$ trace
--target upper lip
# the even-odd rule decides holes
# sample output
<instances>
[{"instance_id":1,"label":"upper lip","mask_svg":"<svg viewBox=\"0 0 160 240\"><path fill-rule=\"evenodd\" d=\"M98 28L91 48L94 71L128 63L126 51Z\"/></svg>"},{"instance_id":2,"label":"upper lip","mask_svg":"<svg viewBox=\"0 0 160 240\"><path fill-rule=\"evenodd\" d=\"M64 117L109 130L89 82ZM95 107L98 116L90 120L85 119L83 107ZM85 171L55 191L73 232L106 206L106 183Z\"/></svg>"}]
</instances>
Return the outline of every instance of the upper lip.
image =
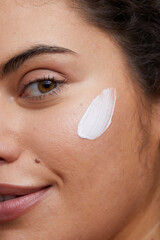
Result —
<instances>
[{"instance_id":1,"label":"upper lip","mask_svg":"<svg viewBox=\"0 0 160 240\"><path fill-rule=\"evenodd\" d=\"M1 184L0 182L0 195L15 195L13 196L17 195L18 196L25 195L39 191L47 186L39 187L23 186L12 185L8 184Z\"/></svg>"}]
</instances>

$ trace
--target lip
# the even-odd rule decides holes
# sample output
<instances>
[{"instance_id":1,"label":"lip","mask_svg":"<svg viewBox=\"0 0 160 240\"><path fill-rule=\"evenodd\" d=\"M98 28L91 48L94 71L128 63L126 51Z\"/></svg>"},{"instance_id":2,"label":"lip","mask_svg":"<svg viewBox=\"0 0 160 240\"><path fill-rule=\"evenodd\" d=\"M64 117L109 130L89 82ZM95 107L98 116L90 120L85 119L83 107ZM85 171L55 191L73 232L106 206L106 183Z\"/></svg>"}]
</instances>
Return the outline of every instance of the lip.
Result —
<instances>
[{"instance_id":1,"label":"lip","mask_svg":"<svg viewBox=\"0 0 160 240\"><path fill-rule=\"evenodd\" d=\"M46 186L37 187L25 186L21 186L6 184L0 184L0 195L24 195L36 192L46 187Z\"/></svg>"},{"instance_id":2,"label":"lip","mask_svg":"<svg viewBox=\"0 0 160 240\"><path fill-rule=\"evenodd\" d=\"M17 198L1 202L0 203L0 223L16 219L17 218L22 215L34 205L39 202L42 198L44 198L47 193L51 187L52 186L38 187L28 187L18 186L6 184L0 184L0 195L15 195L20 197L17 197Z\"/></svg>"}]
</instances>

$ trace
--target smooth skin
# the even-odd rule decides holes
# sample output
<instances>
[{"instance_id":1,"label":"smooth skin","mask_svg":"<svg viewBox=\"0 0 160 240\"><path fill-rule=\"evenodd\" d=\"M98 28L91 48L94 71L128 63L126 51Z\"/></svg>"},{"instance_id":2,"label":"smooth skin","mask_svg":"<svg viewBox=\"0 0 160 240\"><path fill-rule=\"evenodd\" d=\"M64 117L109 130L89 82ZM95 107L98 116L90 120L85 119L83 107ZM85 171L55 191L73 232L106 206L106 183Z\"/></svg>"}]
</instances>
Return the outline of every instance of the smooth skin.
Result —
<instances>
[{"instance_id":1,"label":"smooth skin","mask_svg":"<svg viewBox=\"0 0 160 240\"><path fill-rule=\"evenodd\" d=\"M160 240L160 200L160 164L159 160L160 112L158 104L153 105L148 103L129 70L128 63L120 48L109 35L90 25L70 5L70 1L46 1L0 0L0 66L5 63L11 58L34 46L41 45L58 46L69 49L76 53L47 53L32 57L26 61L17 69L1 75L0 84L0 183L5 183L24 186L52 186L46 197L18 218L10 222L0 223L0 240L7 240L105 240ZM77 132L78 123L92 100L104 90L111 87L117 89L117 102L111 126L102 136L92 141L78 137ZM45 76L49 78L53 77L63 82L54 89L55 93L41 97L33 97L38 92L26 90L22 92L22 87L28 83ZM41 159L39 164L35 163L35 158Z\"/></svg>"}]
</instances>

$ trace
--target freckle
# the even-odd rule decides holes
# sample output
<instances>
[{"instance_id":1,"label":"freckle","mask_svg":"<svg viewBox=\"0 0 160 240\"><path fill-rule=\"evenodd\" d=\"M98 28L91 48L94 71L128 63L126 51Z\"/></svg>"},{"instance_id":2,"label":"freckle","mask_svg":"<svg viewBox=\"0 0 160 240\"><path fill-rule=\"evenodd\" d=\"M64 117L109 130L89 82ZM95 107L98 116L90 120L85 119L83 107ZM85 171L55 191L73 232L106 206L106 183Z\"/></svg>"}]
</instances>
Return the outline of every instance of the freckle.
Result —
<instances>
[{"instance_id":1,"label":"freckle","mask_svg":"<svg viewBox=\"0 0 160 240\"><path fill-rule=\"evenodd\" d=\"M41 161L39 158L36 158L35 161L38 165Z\"/></svg>"}]
</instances>

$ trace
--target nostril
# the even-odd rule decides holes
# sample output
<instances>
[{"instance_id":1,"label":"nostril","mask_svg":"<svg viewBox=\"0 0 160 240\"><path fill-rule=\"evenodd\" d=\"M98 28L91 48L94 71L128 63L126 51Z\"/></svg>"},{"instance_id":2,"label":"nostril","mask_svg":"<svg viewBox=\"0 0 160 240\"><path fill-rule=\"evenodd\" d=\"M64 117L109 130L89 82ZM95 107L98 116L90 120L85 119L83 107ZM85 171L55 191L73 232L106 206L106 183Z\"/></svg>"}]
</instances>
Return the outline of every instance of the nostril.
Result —
<instances>
[{"instance_id":1,"label":"nostril","mask_svg":"<svg viewBox=\"0 0 160 240\"><path fill-rule=\"evenodd\" d=\"M6 161L2 158L0 158L0 162Z\"/></svg>"}]
</instances>

